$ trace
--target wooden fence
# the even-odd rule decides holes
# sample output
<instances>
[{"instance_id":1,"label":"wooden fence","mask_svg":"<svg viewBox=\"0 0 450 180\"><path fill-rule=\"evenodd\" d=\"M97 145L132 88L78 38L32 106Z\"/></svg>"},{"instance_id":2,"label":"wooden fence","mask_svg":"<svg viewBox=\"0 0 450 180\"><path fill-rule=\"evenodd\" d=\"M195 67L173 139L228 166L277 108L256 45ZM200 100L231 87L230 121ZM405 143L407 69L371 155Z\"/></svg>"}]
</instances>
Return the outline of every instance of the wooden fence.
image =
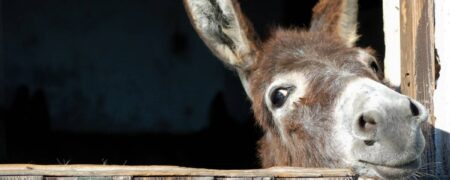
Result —
<instances>
[{"instance_id":1,"label":"wooden fence","mask_svg":"<svg viewBox=\"0 0 450 180\"><path fill-rule=\"evenodd\" d=\"M138 180L161 179L251 179L260 180L293 178L298 179L357 179L357 176L348 169L320 169L285 167L276 167L265 169L243 170L218 170L178 167L176 166L131 166L109 165L47 165L18 164L14 165L0 165L0 179L17 180L37 180L46 179L50 180L57 179L69 180L82 179L99 179L104 180L108 179L115 180L129 180L133 179Z\"/></svg>"}]
</instances>

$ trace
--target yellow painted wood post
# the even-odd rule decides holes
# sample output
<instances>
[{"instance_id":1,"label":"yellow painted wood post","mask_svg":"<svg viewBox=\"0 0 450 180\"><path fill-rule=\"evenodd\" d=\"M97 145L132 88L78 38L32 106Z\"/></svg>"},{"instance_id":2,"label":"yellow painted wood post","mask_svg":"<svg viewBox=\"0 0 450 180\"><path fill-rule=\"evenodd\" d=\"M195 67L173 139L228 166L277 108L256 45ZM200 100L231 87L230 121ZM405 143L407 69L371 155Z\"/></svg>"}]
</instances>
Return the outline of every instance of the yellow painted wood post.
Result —
<instances>
[{"instance_id":1,"label":"yellow painted wood post","mask_svg":"<svg viewBox=\"0 0 450 180\"><path fill-rule=\"evenodd\" d=\"M433 95L435 87L435 57L434 34L434 0L401 0L400 5L400 25L401 57L401 92L412 97L425 105L429 111L430 115L427 123L424 123L422 129L424 133L427 143L423 159L423 163L435 163L434 126L434 119ZM429 168L427 173L433 173L434 169Z\"/></svg>"}]
</instances>

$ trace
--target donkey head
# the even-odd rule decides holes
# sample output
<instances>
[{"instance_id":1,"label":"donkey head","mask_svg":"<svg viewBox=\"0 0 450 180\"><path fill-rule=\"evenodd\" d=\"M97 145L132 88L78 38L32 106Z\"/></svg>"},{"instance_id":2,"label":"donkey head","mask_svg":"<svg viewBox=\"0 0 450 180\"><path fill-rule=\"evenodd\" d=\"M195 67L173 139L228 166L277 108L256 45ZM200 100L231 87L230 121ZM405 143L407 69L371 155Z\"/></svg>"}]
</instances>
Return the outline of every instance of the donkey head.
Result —
<instances>
[{"instance_id":1,"label":"donkey head","mask_svg":"<svg viewBox=\"0 0 450 180\"><path fill-rule=\"evenodd\" d=\"M322 0L313 8L313 18L309 30L295 29L276 29L268 40L261 42L255 34L251 25L241 12L237 2L233 0L184 0L185 6L195 29L212 52L227 65L236 70L253 105L253 110L258 123L264 131L264 135L260 141L259 154L264 167L281 165L311 167L350 167L362 175L375 177L392 178L410 175L420 166L420 155L424 149L425 143L420 127L421 122L427 119L426 109L418 102L391 89L384 85L383 75L370 49L354 47L357 38L357 0Z\"/></svg>"}]
</instances>

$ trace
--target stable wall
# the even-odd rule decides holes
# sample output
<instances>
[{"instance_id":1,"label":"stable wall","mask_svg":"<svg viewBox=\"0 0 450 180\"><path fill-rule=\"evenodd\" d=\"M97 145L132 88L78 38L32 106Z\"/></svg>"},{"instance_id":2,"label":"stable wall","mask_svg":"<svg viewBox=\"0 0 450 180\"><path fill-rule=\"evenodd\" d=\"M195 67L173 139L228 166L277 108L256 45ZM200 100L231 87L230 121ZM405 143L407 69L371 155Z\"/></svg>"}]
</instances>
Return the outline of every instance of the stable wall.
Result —
<instances>
[{"instance_id":1,"label":"stable wall","mask_svg":"<svg viewBox=\"0 0 450 180\"><path fill-rule=\"evenodd\" d=\"M4 0L3 5L3 25L4 70L4 82L5 94L2 99L3 107L7 109L14 109L13 122L20 125L27 124L49 124L52 130L60 131L113 133L166 132L188 133L198 131L208 125L208 117L212 101L220 93L226 96L241 97L241 100L225 98L236 119L242 121L248 119L248 103L238 81L208 50L194 32L185 14L181 1L161 1L156 4L152 1L64 1L54 0L46 1ZM35 117L36 114L48 114L48 118L16 117L22 115ZM29 105L33 109L42 108L41 112L31 113L26 109ZM35 122L40 120L49 122Z\"/></svg>"}]
</instances>

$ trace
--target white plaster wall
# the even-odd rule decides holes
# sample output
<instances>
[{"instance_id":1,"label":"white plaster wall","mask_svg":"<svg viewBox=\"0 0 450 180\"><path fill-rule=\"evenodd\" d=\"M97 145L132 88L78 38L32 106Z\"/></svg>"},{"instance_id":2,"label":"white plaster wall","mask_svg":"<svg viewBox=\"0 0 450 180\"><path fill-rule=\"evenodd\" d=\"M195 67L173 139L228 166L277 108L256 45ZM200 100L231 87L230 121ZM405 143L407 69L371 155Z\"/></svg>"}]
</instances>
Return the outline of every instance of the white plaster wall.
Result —
<instances>
[{"instance_id":1,"label":"white plaster wall","mask_svg":"<svg viewBox=\"0 0 450 180\"><path fill-rule=\"evenodd\" d=\"M385 76L395 87L399 88L401 80L400 65L400 17L399 6L400 0L383 0L383 13L385 45L385 58L384 63L385 67Z\"/></svg>"},{"instance_id":2,"label":"white plaster wall","mask_svg":"<svg viewBox=\"0 0 450 180\"><path fill-rule=\"evenodd\" d=\"M437 128L435 136L436 146L436 162L442 162L443 168L436 169L442 174L445 173L448 175L449 170L447 169L450 165L449 159L450 153L450 103L450 31L450 1L446 0L435 0L435 45L439 59L439 63L441 67L439 79L437 81L437 87L434 96L435 118L436 116L435 127ZM446 158L448 162L444 162Z\"/></svg>"}]
</instances>

